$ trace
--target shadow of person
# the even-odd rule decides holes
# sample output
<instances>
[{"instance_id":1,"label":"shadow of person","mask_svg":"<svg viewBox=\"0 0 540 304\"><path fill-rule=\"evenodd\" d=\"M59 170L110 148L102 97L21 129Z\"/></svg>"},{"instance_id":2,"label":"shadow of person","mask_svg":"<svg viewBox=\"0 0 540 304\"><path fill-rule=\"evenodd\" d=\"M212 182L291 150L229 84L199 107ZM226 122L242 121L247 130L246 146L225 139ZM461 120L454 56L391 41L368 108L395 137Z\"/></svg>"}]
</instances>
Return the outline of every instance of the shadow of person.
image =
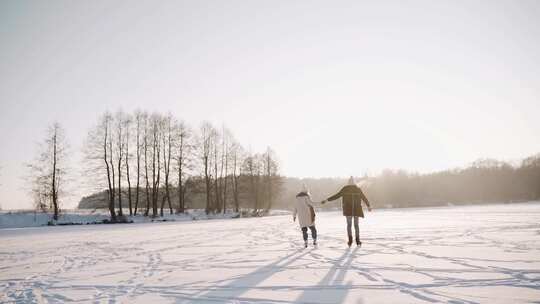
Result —
<instances>
[{"instance_id":1,"label":"shadow of person","mask_svg":"<svg viewBox=\"0 0 540 304\"><path fill-rule=\"evenodd\" d=\"M338 259L336 259L326 275L314 286L310 286L293 302L298 303L342 303L347 295L352 286L351 282L344 282L347 273L359 250L359 247L355 247L354 249L345 251Z\"/></svg>"},{"instance_id":2,"label":"shadow of person","mask_svg":"<svg viewBox=\"0 0 540 304\"><path fill-rule=\"evenodd\" d=\"M227 285L216 285L209 288L210 290L204 293L192 295L188 301L207 302L227 302L233 300L243 300L245 301L256 300L256 299L243 298L239 297L244 293L255 287L262 282L276 273L281 271L285 268L304 256L311 252L311 250L301 250L292 252L272 263L259 268L248 274L232 279ZM178 299L177 303L180 303L185 300Z\"/></svg>"}]
</instances>

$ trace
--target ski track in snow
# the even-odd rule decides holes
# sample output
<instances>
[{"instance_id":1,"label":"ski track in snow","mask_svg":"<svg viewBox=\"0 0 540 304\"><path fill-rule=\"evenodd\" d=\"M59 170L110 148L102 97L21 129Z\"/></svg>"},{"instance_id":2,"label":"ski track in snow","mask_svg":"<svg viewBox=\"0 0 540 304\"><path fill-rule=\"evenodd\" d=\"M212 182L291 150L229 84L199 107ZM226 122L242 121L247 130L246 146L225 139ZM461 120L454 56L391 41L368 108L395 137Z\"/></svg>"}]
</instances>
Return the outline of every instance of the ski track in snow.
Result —
<instances>
[{"instance_id":1,"label":"ski track in snow","mask_svg":"<svg viewBox=\"0 0 540 304\"><path fill-rule=\"evenodd\" d=\"M374 211L360 222L362 247L347 248L345 242L345 220L338 211L318 213L316 222L319 234L319 247L303 249L300 230L288 215L259 218L142 224L51 227L0 230L0 303L61 303L70 302L93 303L189 303L193 302L214 303L342 303L540 303L540 203L520 204Z\"/></svg>"}]
</instances>

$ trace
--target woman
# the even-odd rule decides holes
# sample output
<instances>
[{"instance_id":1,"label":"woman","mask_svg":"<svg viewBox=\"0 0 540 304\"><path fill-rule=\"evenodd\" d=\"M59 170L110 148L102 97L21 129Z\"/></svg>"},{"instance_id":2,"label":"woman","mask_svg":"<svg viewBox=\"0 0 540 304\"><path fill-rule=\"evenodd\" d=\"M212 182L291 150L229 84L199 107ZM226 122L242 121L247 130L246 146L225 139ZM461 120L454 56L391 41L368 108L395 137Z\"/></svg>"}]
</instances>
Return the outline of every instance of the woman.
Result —
<instances>
[{"instance_id":1,"label":"woman","mask_svg":"<svg viewBox=\"0 0 540 304\"><path fill-rule=\"evenodd\" d=\"M308 232L307 234L308 226L311 231L314 246L317 246L317 233L316 228L314 223L315 217L315 213L313 207L313 202L310 195L306 185L303 183L302 191L297 194L294 208L293 217L293 221L295 221L298 214L298 222L300 226L303 236L305 248L309 247L308 246Z\"/></svg>"},{"instance_id":2,"label":"woman","mask_svg":"<svg viewBox=\"0 0 540 304\"><path fill-rule=\"evenodd\" d=\"M364 215L361 204L362 200L367 206L369 211L371 212L370 203L360 188L356 185L352 176L351 176L347 185L342 188L339 192L325 200L321 203L323 204L328 201L332 201L342 197L342 203L343 215L346 216L347 223L348 245L350 247L352 243L352 228L351 226L354 218L355 238L357 246L361 246L359 235L358 217L364 217Z\"/></svg>"}]
</instances>

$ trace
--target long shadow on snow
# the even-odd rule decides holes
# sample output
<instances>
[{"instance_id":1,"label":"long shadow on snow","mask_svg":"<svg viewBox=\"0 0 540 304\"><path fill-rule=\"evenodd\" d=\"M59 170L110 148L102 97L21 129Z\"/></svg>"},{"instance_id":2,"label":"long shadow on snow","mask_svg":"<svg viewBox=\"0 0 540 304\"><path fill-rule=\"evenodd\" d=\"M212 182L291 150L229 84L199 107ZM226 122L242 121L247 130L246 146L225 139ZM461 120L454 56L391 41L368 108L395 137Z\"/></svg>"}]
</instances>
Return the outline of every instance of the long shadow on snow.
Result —
<instances>
[{"instance_id":1,"label":"long shadow on snow","mask_svg":"<svg viewBox=\"0 0 540 304\"><path fill-rule=\"evenodd\" d=\"M346 251L337 259L335 261L333 265L323 279L318 284L307 289L295 300L295 303L343 303L352 285L350 282L346 283L344 282L345 276L351 265L360 247L356 247L355 249Z\"/></svg>"},{"instance_id":2,"label":"long shadow on snow","mask_svg":"<svg viewBox=\"0 0 540 304\"><path fill-rule=\"evenodd\" d=\"M259 268L252 272L232 280L226 285L219 285L211 287L209 291L205 293L189 296L190 299L178 299L177 303L181 303L185 301L210 302L219 302L235 300L238 301L252 302L261 301L261 299L251 298L245 298L239 297L244 293L255 287L262 282L282 270L310 252L310 250L292 252L272 263ZM272 300L272 302L278 302L280 301Z\"/></svg>"}]
</instances>

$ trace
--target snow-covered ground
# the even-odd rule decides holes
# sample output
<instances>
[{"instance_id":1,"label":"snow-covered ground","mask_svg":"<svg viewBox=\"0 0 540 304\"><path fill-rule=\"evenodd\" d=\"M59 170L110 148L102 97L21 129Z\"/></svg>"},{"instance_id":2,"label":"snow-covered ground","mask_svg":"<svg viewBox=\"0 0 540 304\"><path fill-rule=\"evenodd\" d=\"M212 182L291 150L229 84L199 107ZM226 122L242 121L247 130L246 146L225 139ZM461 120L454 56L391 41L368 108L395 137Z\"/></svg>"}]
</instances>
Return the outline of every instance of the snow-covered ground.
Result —
<instances>
[{"instance_id":1,"label":"snow-covered ground","mask_svg":"<svg viewBox=\"0 0 540 304\"><path fill-rule=\"evenodd\" d=\"M318 213L317 219L320 241L319 248L302 249L300 232L289 216L201 221L27 228L0 230L0 303L28 303L35 302L142 303L241 302L356 303L538 303L540 299L540 203L524 204L389 210L376 210L360 223L364 245L360 248L347 249L345 243L345 221L339 212Z\"/></svg>"}]
</instances>

